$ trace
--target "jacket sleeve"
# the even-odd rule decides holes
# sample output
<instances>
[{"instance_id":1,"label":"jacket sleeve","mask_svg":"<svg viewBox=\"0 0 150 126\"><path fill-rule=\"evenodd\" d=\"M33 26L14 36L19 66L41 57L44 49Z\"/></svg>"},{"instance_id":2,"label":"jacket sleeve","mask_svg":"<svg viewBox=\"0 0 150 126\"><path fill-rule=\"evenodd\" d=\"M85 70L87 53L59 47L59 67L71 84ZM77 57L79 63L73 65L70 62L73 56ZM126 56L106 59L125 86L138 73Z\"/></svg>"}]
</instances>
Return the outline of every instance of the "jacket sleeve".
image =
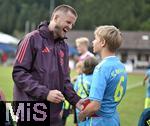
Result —
<instances>
[{"instance_id":1,"label":"jacket sleeve","mask_svg":"<svg viewBox=\"0 0 150 126\"><path fill-rule=\"evenodd\" d=\"M65 78L64 82L65 80L64 93L65 97L72 105L76 105L76 104L81 98L78 96L73 88L73 85L70 81L70 77L69 62L69 56L66 56L67 57L66 62L66 72L64 80ZM67 50L68 52L68 49L66 46ZM68 53L66 54L68 55Z\"/></svg>"},{"instance_id":2,"label":"jacket sleeve","mask_svg":"<svg viewBox=\"0 0 150 126\"><path fill-rule=\"evenodd\" d=\"M45 100L47 97L49 91L47 87L45 85L39 84L39 81L35 80L32 75L32 73L31 75L32 65L34 61L34 56L36 52L34 49L34 40L33 36L30 36L28 35L20 42L16 57L15 62L13 69L12 76L15 83L18 88L34 98L41 99L41 100Z\"/></svg>"}]
</instances>

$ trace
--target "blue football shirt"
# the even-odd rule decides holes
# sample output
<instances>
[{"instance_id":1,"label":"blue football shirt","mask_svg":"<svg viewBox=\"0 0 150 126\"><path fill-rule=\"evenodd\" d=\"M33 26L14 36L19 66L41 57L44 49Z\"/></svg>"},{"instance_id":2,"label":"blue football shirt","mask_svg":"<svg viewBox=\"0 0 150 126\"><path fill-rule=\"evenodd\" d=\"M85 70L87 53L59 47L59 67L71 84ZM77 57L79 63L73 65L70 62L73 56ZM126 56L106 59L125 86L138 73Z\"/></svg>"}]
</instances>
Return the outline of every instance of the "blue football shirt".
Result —
<instances>
[{"instance_id":1,"label":"blue football shirt","mask_svg":"<svg viewBox=\"0 0 150 126\"><path fill-rule=\"evenodd\" d=\"M149 98L150 98L150 69L148 69L146 73L146 74L148 77L148 82L147 86L146 97Z\"/></svg>"},{"instance_id":2,"label":"blue football shirt","mask_svg":"<svg viewBox=\"0 0 150 126\"><path fill-rule=\"evenodd\" d=\"M150 87L150 69L148 69L146 73L146 74L148 77L148 84Z\"/></svg>"},{"instance_id":3,"label":"blue football shirt","mask_svg":"<svg viewBox=\"0 0 150 126\"><path fill-rule=\"evenodd\" d=\"M105 58L96 66L96 67L94 71L93 76L90 92L89 98L92 100L95 100L100 102L101 106L99 110L96 114L101 116L102 117L111 117L115 114L117 105L118 105L124 95L126 91L127 78L127 74L124 66L116 56L110 56Z\"/></svg>"},{"instance_id":4,"label":"blue football shirt","mask_svg":"<svg viewBox=\"0 0 150 126\"><path fill-rule=\"evenodd\" d=\"M78 76L76 81L74 85L74 89L81 98L85 98L88 97L86 93L87 92L89 95L90 88L92 81L92 76L93 74L88 75L82 74ZM85 90L83 89L85 88ZM84 91L86 90L86 92ZM83 87L84 85L84 88Z\"/></svg>"},{"instance_id":5,"label":"blue football shirt","mask_svg":"<svg viewBox=\"0 0 150 126\"><path fill-rule=\"evenodd\" d=\"M85 98L88 97L86 93L87 91L88 95L89 93L92 81L92 74L88 75L83 74L78 76L76 81L74 85L74 89L81 98ZM86 121L81 122L81 120L80 122L78 116L80 111L77 109L76 110L77 122L78 126L85 126L86 125ZM83 86L82 85L84 85L84 89ZM85 89L86 91L85 93Z\"/></svg>"}]
</instances>

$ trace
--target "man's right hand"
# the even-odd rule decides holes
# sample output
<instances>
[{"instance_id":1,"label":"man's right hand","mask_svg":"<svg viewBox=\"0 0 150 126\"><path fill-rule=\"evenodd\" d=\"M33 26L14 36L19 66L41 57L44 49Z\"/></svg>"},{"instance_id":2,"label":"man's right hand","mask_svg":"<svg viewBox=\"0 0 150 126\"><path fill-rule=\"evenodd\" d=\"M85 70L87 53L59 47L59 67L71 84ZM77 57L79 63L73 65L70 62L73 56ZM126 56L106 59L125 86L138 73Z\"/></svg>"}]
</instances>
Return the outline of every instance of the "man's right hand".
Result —
<instances>
[{"instance_id":1,"label":"man's right hand","mask_svg":"<svg viewBox=\"0 0 150 126\"><path fill-rule=\"evenodd\" d=\"M48 96L47 95L47 100L54 103L59 103L65 100L64 96L63 95L60 91L56 90L50 90Z\"/></svg>"}]
</instances>

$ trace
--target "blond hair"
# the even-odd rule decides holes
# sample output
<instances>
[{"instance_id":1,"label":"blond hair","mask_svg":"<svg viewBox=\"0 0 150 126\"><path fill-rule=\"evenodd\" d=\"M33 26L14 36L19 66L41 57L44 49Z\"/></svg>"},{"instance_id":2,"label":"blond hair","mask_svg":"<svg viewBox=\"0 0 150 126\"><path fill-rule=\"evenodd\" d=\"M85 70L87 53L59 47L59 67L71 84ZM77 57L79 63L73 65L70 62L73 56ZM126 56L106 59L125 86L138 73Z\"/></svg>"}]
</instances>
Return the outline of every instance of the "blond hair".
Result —
<instances>
[{"instance_id":1,"label":"blond hair","mask_svg":"<svg viewBox=\"0 0 150 126\"><path fill-rule=\"evenodd\" d=\"M76 44L76 45L80 45L83 44L87 46L88 48L89 43L89 39L85 37L80 37L82 38L78 38L75 40Z\"/></svg>"},{"instance_id":2,"label":"blond hair","mask_svg":"<svg viewBox=\"0 0 150 126\"><path fill-rule=\"evenodd\" d=\"M97 36L100 40L104 39L106 43L107 47L110 51L115 52L121 45L123 40L122 35L119 29L118 29L114 26L104 25L106 26L101 26L97 27L94 33L96 37Z\"/></svg>"},{"instance_id":3,"label":"blond hair","mask_svg":"<svg viewBox=\"0 0 150 126\"><path fill-rule=\"evenodd\" d=\"M55 13L59 11L64 12L68 13L66 12L70 11L75 17L78 17L76 10L72 7L68 5L63 4L58 6L54 9L54 10L52 14L52 18L53 17Z\"/></svg>"}]
</instances>

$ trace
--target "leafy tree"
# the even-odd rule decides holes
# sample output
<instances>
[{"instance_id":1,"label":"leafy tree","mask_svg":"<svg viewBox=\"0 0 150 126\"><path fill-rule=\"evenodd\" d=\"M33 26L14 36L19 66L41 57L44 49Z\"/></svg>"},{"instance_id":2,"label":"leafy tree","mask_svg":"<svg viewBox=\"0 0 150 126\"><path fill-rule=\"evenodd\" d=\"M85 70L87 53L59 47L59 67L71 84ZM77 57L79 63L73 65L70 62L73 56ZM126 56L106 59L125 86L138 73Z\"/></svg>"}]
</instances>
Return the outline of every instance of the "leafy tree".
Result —
<instances>
[{"instance_id":1,"label":"leafy tree","mask_svg":"<svg viewBox=\"0 0 150 126\"><path fill-rule=\"evenodd\" d=\"M66 4L70 5L76 9L78 13L79 17L76 23L75 28L75 29L86 30L94 30L96 26L102 25L106 25L110 24L114 25L118 27L122 30L150 30L150 18L149 14L150 10L150 0L54 0L55 3L54 6L55 7L61 4ZM28 20L30 23L30 28L32 25L36 26L43 20L49 20L50 14L49 16L50 6L50 0L0 0L0 13L1 17L0 24L0 31L1 31L12 34L15 31L24 32L25 28L25 24Z\"/></svg>"}]
</instances>

